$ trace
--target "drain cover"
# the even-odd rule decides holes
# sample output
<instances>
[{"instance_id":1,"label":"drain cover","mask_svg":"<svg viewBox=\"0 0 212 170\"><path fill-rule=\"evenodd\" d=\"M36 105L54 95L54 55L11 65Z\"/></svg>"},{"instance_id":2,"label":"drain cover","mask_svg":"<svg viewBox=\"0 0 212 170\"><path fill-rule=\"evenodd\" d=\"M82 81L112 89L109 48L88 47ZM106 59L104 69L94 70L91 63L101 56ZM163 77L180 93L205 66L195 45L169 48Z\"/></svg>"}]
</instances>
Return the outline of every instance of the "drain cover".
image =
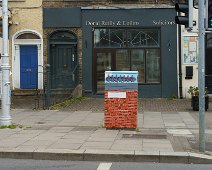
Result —
<instances>
[{"instance_id":1,"label":"drain cover","mask_svg":"<svg viewBox=\"0 0 212 170\"><path fill-rule=\"evenodd\" d=\"M122 138L134 138L138 139L136 138L149 139L165 139L168 137L166 135L162 135L154 134L156 135L150 134L124 134L123 133Z\"/></svg>"},{"instance_id":2,"label":"drain cover","mask_svg":"<svg viewBox=\"0 0 212 170\"><path fill-rule=\"evenodd\" d=\"M25 128L24 130L48 130L52 128L53 127L55 126L52 125L33 125L33 126Z\"/></svg>"},{"instance_id":3,"label":"drain cover","mask_svg":"<svg viewBox=\"0 0 212 170\"><path fill-rule=\"evenodd\" d=\"M87 126L78 126L80 127L76 127L71 130L72 131L93 131L97 130L97 127Z\"/></svg>"}]
</instances>

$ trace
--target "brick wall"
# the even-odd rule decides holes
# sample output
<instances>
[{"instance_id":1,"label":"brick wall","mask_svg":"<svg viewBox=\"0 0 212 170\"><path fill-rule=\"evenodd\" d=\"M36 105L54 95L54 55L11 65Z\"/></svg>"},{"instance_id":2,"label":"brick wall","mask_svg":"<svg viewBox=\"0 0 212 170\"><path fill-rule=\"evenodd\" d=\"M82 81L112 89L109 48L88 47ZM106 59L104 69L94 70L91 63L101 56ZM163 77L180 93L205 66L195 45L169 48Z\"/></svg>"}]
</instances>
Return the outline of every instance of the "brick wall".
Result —
<instances>
[{"instance_id":1,"label":"brick wall","mask_svg":"<svg viewBox=\"0 0 212 170\"><path fill-rule=\"evenodd\" d=\"M137 122L138 102L138 91L126 91L126 98L108 98L108 92L110 91L105 91L105 97L104 95L105 101L104 105L105 113L104 111L105 116L104 123L105 128L120 128L120 129L124 128L128 128L133 129L137 128ZM122 91L114 91L117 92L124 92Z\"/></svg>"},{"instance_id":2,"label":"brick wall","mask_svg":"<svg viewBox=\"0 0 212 170\"><path fill-rule=\"evenodd\" d=\"M9 11L11 12L11 19L12 23L10 27L9 28L9 42L10 46L9 47L10 65L12 66L12 36L19 31L28 29L29 30L33 30L39 32L42 36L43 32L42 23L43 19L42 12L42 0L10 0L8 4Z\"/></svg>"}]
</instances>

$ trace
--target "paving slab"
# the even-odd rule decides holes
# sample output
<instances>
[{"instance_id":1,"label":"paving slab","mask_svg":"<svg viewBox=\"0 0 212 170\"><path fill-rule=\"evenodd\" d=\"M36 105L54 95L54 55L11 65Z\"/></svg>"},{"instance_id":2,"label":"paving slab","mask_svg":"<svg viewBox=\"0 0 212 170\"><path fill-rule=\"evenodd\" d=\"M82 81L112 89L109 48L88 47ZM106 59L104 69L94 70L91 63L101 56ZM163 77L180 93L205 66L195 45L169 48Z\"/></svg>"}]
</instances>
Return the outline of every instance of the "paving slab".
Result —
<instances>
[{"instance_id":1,"label":"paving slab","mask_svg":"<svg viewBox=\"0 0 212 170\"><path fill-rule=\"evenodd\" d=\"M179 135L183 136L188 135L192 135L191 131L188 129L167 129L167 132L170 134L175 135Z\"/></svg>"},{"instance_id":2,"label":"paving slab","mask_svg":"<svg viewBox=\"0 0 212 170\"><path fill-rule=\"evenodd\" d=\"M138 125L139 129L133 130L118 130L116 129L110 130L102 128L104 116L104 112L99 110L92 112L92 110L86 111L50 111L13 110L11 115L15 115L13 121L17 124L22 122L24 126L31 125L31 128L17 129L14 130L10 129L0 129L0 151L3 156L26 158L27 153L31 159L63 159L71 160L72 158L76 160L112 160L111 157L118 161L128 160L129 161L141 161L162 162L173 163L178 160L181 163L193 162L206 163L210 163L210 157L202 157L202 154L194 155L185 151L190 151L199 152L191 147L189 143L193 141L197 144L198 134L198 123L195 118L196 113L183 111L179 112L171 110L167 112L159 108L165 104L156 104L159 112L141 110L138 116ZM212 129L208 128L206 132L207 147L212 139ZM156 108L155 103L151 101L152 107ZM175 146L177 141L180 148ZM183 152L175 152L179 150ZM211 121L207 120L208 124Z\"/></svg>"},{"instance_id":3,"label":"paving slab","mask_svg":"<svg viewBox=\"0 0 212 170\"><path fill-rule=\"evenodd\" d=\"M86 142L79 148L82 149L102 149L109 150L111 147L113 143L114 142L108 141L110 142Z\"/></svg>"},{"instance_id":4,"label":"paving slab","mask_svg":"<svg viewBox=\"0 0 212 170\"><path fill-rule=\"evenodd\" d=\"M60 140L56 142L47 147L49 149L68 149L75 150L79 149L82 145L82 143L70 143L70 141L69 141Z\"/></svg>"}]
</instances>

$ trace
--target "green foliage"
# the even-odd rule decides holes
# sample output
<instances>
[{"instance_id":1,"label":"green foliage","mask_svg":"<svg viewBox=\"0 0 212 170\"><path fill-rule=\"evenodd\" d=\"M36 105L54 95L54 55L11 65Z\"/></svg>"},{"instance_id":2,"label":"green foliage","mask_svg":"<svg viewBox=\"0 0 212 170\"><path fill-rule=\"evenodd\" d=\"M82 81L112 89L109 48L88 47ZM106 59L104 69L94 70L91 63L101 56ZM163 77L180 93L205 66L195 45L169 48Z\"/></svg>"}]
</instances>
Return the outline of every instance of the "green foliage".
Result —
<instances>
[{"instance_id":1,"label":"green foliage","mask_svg":"<svg viewBox=\"0 0 212 170\"><path fill-rule=\"evenodd\" d=\"M4 125L0 126L0 129L7 129L5 128L9 129L22 128L24 127L21 125L17 125L13 124L11 125Z\"/></svg>"},{"instance_id":2,"label":"green foliage","mask_svg":"<svg viewBox=\"0 0 212 170\"><path fill-rule=\"evenodd\" d=\"M187 92L190 94L192 95L190 96L199 96L199 91L198 87L194 86L190 86ZM208 88L206 86L205 89L205 96L207 96L209 91L208 92Z\"/></svg>"},{"instance_id":3,"label":"green foliage","mask_svg":"<svg viewBox=\"0 0 212 170\"><path fill-rule=\"evenodd\" d=\"M63 108L68 107L73 104L76 103L78 103L88 98L86 97L79 97L77 98L72 98L65 100L60 103L58 103L52 106L51 109L53 110L57 110Z\"/></svg>"},{"instance_id":4,"label":"green foliage","mask_svg":"<svg viewBox=\"0 0 212 170\"><path fill-rule=\"evenodd\" d=\"M167 100L171 100L178 99L178 97L174 95L172 97L168 97Z\"/></svg>"},{"instance_id":5,"label":"green foliage","mask_svg":"<svg viewBox=\"0 0 212 170\"><path fill-rule=\"evenodd\" d=\"M141 129L137 128L136 127L136 132L141 132Z\"/></svg>"}]
</instances>

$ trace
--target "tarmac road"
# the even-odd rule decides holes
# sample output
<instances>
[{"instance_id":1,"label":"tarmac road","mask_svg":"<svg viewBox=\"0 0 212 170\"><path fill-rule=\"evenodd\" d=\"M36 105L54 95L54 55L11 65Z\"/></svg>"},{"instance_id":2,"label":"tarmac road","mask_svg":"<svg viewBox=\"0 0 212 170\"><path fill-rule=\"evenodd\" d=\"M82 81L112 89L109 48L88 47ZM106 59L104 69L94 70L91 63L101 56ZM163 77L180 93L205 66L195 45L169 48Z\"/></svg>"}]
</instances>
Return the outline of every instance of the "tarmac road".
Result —
<instances>
[{"instance_id":1,"label":"tarmac road","mask_svg":"<svg viewBox=\"0 0 212 170\"><path fill-rule=\"evenodd\" d=\"M84 162L76 161L58 161L36 160L27 160L21 159L23 160L15 159L0 159L0 170L211 170L211 165L187 164L171 164L149 163L117 162L113 163L111 162L107 163L99 162L94 162L82 161Z\"/></svg>"}]
</instances>

